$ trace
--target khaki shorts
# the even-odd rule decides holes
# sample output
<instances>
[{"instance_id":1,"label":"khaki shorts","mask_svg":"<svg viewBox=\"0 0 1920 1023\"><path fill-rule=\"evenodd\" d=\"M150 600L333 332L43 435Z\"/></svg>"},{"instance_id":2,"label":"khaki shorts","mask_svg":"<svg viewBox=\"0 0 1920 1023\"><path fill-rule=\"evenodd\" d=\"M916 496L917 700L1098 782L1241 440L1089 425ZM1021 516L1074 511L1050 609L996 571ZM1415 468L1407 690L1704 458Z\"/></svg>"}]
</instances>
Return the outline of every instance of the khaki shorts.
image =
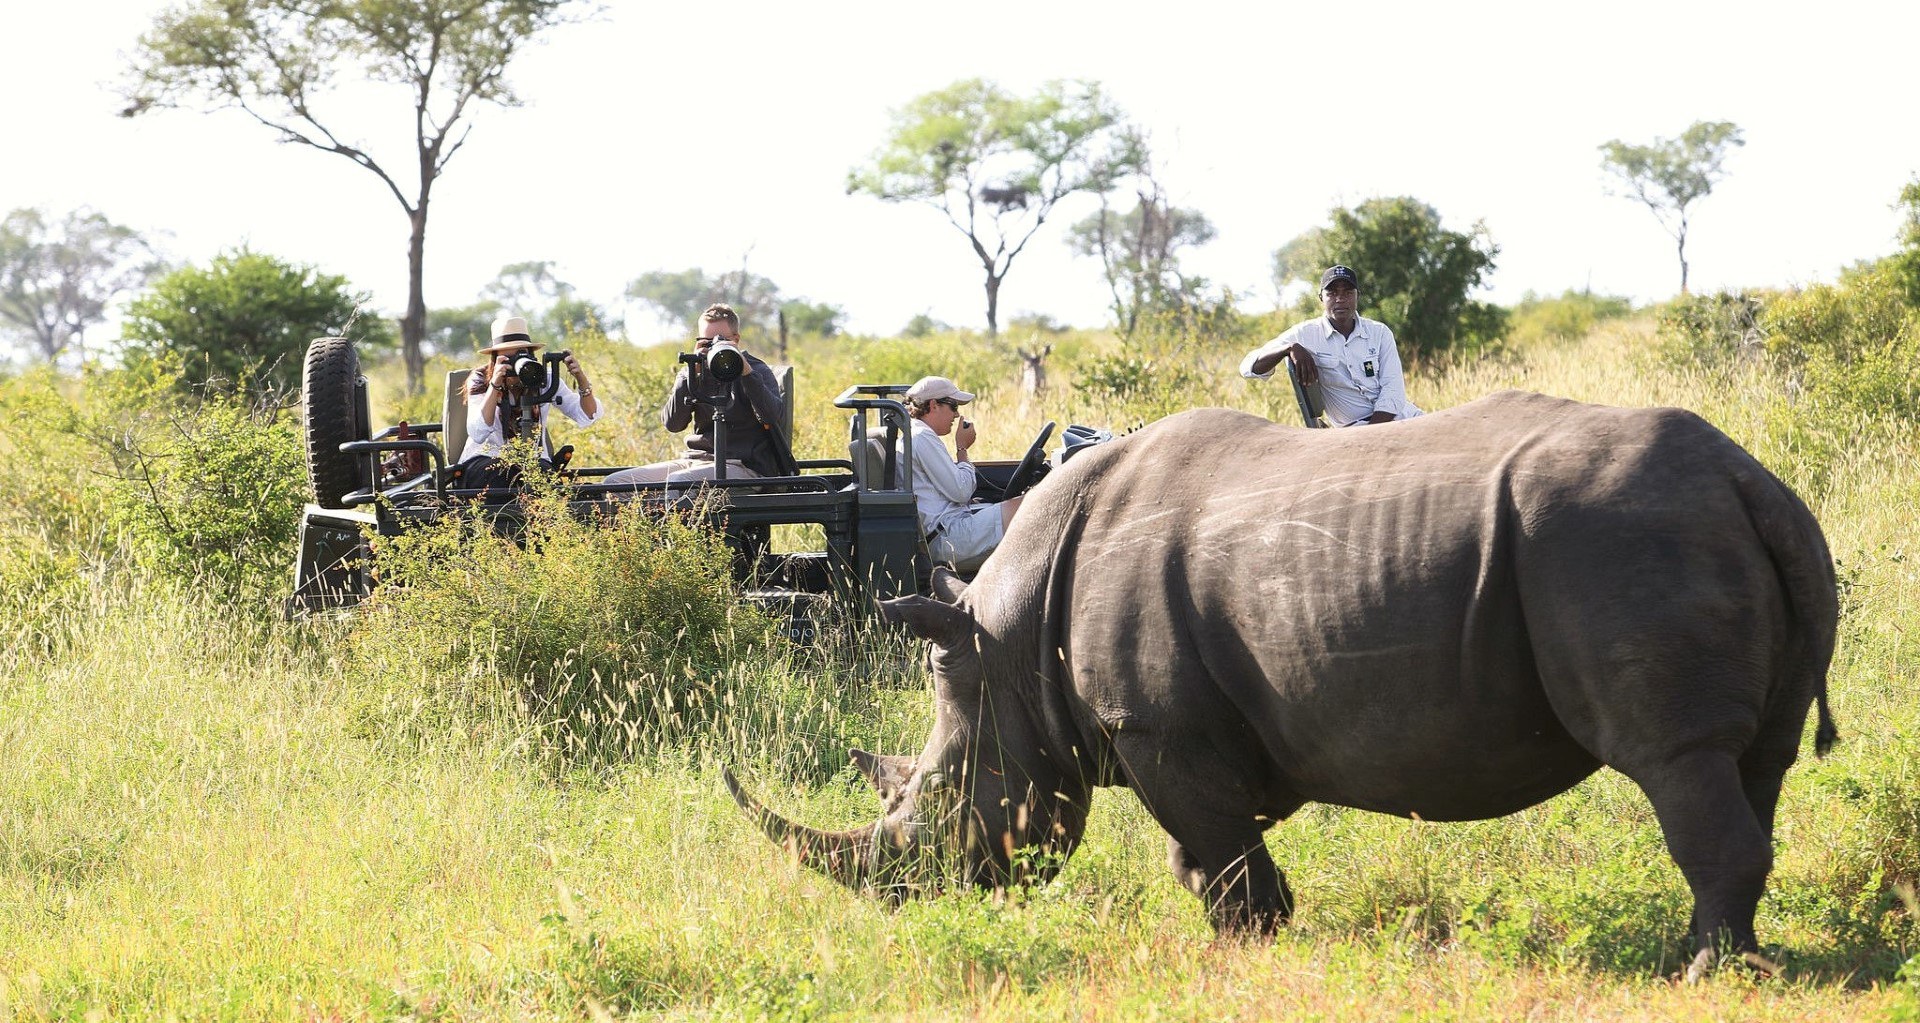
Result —
<instances>
[{"instance_id":1,"label":"khaki shorts","mask_svg":"<svg viewBox=\"0 0 1920 1023\"><path fill-rule=\"evenodd\" d=\"M961 514L947 516L929 541L929 552L935 560L952 564L957 571L969 572L978 568L998 545L1003 535L1002 512L997 504L971 506Z\"/></svg>"}]
</instances>

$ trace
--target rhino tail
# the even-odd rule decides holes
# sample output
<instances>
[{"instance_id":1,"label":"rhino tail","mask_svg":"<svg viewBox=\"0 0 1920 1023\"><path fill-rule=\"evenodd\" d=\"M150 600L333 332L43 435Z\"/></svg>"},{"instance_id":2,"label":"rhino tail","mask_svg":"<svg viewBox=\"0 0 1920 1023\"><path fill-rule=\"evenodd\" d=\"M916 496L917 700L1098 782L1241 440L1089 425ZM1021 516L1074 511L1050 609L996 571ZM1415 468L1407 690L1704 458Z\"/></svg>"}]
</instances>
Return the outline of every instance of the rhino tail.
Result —
<instances>
[{"instance_id":1,"label":"rhino tail","mask_svg":"<svg viewBox=\"0 0 1920 1023\"><path fill-rule=\"evenodd\" d=\"M1816 517L1796 493L1756 461L1757 472L1740 474L1748 512L1783 584L1794 625L1793 651L1782 680L1788 691L1813 692L1817 716L1814 740L1815 754L1824 758L1840 737L1829 705L1827 676L1835 646L1838 621L1838 590L1831 555Z\"/></svg>"},{"instance_id":2,"label":"rhino tail","mask_svg":"<svg viewBox=\"0 0 1920 1023\"><path fill-rule=\"evenodd\" d=\"M1816 701L1818 719L1814 736L1816 757L1824 758L1831 750L1839 736L1829 708L1826 683L1823 677Z\"/></svg>"}]
</instances>

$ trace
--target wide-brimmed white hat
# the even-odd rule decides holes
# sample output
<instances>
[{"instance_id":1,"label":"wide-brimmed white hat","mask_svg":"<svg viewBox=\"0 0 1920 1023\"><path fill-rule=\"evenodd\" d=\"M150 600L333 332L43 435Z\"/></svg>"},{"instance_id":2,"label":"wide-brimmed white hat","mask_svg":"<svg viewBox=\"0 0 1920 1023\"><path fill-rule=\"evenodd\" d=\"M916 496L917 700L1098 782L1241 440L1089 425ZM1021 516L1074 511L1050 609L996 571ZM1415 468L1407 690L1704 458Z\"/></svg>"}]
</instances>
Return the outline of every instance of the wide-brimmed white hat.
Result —
<instances>
[{"instance_id":1,"label":"wide-brimmed white hat","mask_svg":"<svg viewBox=\"0 0 1920 1023\"><path fill-rule=\"evenodd\" d=\"M506 316L495 319L492 324L491 333L492 344L479 349L479 353L489 355L517 348L540 348L544 343L531 340L527 319L519 316Z\"/></svg>"},{"instance_id":2,"label":"wide-brimmed white hat","mask_svg":"<svg viewBox=\"0 0 1920 1023\"><path fill-rule=\"evenodd\" d=\"M938 399L949 399L961 404L969 403L976 398L974 394L961 390L951 379L935 376L922 377L906 391L906 396L909 400L925 404Z\"/></svg>"}]
</instances>

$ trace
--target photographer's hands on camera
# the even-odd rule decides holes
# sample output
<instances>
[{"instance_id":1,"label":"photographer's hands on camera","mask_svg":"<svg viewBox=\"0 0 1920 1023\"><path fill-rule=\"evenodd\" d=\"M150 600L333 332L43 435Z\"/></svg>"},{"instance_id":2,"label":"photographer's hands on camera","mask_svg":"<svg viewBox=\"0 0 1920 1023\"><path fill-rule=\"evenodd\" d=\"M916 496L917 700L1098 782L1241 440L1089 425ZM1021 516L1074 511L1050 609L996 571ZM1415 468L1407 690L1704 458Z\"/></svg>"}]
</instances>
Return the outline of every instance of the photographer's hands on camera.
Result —
<instances>
[{"instance_id":1,"label":"photographer's hands on camera","mask_svg":"<svg viewBox=\"0 0 1920 1023\"><path fill-rule=\"evenodd\" d=\"M492 421L493 413L512 387L518 390L520 382L513 368L514 353L498 353L494 357L490 372L488 393L483 406L488 420ZM569 351L562 362L571 376L583 410L590 416L598 415L598 403L589 379L576 356Z\"/></svg>"}]
</instances>

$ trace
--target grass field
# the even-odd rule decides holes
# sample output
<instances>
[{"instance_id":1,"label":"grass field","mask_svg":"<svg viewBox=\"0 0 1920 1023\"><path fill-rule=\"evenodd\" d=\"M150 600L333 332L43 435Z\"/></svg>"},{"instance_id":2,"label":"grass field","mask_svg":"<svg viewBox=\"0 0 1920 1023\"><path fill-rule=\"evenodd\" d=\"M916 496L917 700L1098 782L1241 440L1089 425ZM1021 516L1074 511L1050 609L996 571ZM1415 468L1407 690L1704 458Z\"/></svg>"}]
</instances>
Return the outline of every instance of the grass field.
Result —
<instances>
[{"instance_id":1,"label":"grass field","mask_svg":"<svg viewBox=\"0 0 1920 1023\"><path fill-rule=\"evenodd\" d=\"M1301 904L1294 925L1275 942L1215 942L1197 902L1164 871L1164 836L1130 793L1101 790L1085 844L1053 885L1006 897L962 893L893 909L795 867L732 807L717 768L730 762L781 812L823 828L871 822L879 805L844 761L847 745L916 753L929 725L925 678L900 639L861 633L824 654L765 645L751 616L726 617L727 642L754 655L730 666L681 647L645 663L624 652L584 684L647 724L585 757L555 737L569 729L524 696L541 665L506 667L497 646L378 658L432 632L424 621L364 616L290 624L113 558L83 560L74 585L0 644L0 1017L24 1019L834 1019L1920 1020L1920 907L1920 687L1908 624L1920 594L1909 538L1920 491L1914 436L1897 425L1800 415L1767 372L1752 366L1689 368L1661 360L1649 320L1610 323L1584 339L1463 364L1416 366L1411 392L1429 410L1511 386L1622 405L1675 404L1698 410L1756 453L1808 498L1840 563L1845 620L1830 687L1843 742L1824 762L1807 755L1788 777L1760 935L1785 975L1765 981L1728 969L1693 987L1672 981L1687 959L1687 894L1640 792L1610 771L1523 815L1481 824L1434 825L1311 806L1269 836ZM801 453L831 448L845 428L825 404L844 381L912 378L969 358L962 386L980 383L984 457L1014 457L1045 417L1123 427L1182 396L1079 386L1070 366L1115 366L1110 340L1088 334L1061 343L1055 390L1041 401L1017 393L1011 365L955 339L903 357L896 346L826 345L802 351ZM1232 375L1241 341L1156 352L1155 379L1179 379L1190 404L1231 404L1289 420L1288 396ZM661 382L660 359L602 350L601 391L628 406ZM663 441L629 421L578 436L585 458L649 458Z\"/></svg>"}]
</instances>

